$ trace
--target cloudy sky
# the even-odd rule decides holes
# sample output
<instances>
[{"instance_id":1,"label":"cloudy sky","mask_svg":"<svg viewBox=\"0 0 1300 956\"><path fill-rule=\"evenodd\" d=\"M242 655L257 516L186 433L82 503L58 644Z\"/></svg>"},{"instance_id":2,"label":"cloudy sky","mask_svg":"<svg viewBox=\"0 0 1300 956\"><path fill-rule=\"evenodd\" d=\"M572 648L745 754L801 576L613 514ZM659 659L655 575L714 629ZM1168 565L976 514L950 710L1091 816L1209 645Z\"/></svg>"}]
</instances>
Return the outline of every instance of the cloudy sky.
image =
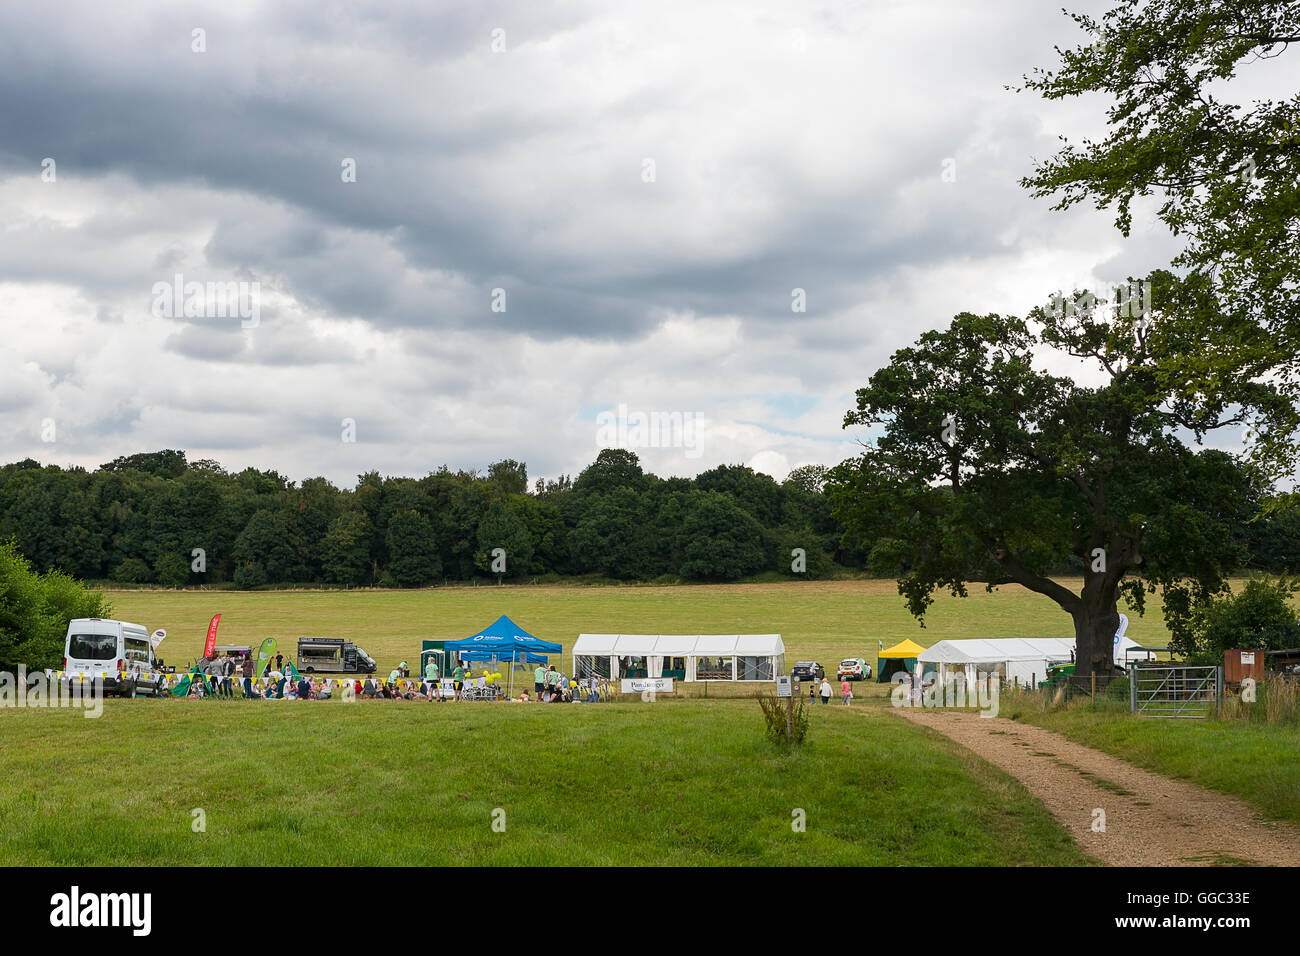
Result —
<instances>
[{"instance_id":1,"label":"cloudy sky","mask_svg":"<svg viewBox=\"0 0 1300 956\"><path fill-rule=\"evenodd\" d=\"M421 475L443 464L477 470L504 456L525 460L533 477L577 472L609 438L608 412L680 414L699 426L672 447L637 448L648 471L689 475L721 463L745 463L780 478L799 463L835 463L853 452L855 435L840 428L855 389L898 348L962 310L1023 313L1058 288L1101 288L1165 264L1175 249L1160 227L1143 222L1125 242L1102 211L1053 212L1016 183L1066 133L1098 132L1104 103L1050 104L1003 88L1079 37L1055 4L1002 0L756 0L360 2L6 3L0 29L0 459L96 466L121 454L172 447L237 468L255 464L298 479L321 474L350 487L360 471ZM178 275L183 283L239 283L249 300L199 316L161 298Z\"/></svg>"}]
</instances>

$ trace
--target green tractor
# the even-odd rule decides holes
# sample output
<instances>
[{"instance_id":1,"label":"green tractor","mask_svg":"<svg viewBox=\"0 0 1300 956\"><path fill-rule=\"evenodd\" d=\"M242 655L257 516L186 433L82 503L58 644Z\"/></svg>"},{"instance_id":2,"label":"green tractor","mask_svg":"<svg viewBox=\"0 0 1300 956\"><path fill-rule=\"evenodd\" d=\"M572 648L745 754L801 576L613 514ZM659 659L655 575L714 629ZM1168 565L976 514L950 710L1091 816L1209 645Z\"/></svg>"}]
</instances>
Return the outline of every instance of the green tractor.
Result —
<instances>
[{"instance_id":1,"label":"green tractor","mask_svg":"<svg viewBox=\"0 0 1300 956\"><path fill-rule=\"evenodd\" d=\"M1058 687L1066 684L1075 672L1075 662L1061 662L1048 665L1045 680L1038 684L1040 689Z\"/></svg>"}]
</instances>

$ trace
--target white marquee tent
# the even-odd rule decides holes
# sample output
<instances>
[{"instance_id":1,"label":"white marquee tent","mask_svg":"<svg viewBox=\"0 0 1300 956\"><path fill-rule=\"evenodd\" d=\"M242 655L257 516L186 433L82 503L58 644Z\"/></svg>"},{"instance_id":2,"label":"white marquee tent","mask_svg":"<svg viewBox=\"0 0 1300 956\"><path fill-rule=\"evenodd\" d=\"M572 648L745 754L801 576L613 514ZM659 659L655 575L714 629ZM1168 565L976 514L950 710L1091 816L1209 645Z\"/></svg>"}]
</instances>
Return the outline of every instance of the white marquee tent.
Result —
<instances>
[{"instance_id":1,"label":"white marquee tent","mask_svg":"<svg viewBox=\"0 0 1300 956\"><path fill-rule=\"evenodd\" d=\"M991 639L943 640L926 649L917 657L924 670L937 670L941 681L951 674L963 673L967 684L972 686L979 672L999 671L1004 681L1033 684L1045 678L1048 664L1072 661L1075 642L1072 638L1001 638ZM1153 652L1145 650L1129 638L1117 634L1114 645L1114 661L1125 666L1131 661L1154 657Z\"/></svg>"},{"instance_id":2,"label":"white marquee tent","mask_svg":"<svg viewBox=\"0 0 1300 956\"><path fill-rule=\"evenodd\" d=\"M580 678L596 675L614 680L626 677L672 677L682 681L771 681L785 672L785 650L780 634L744 635L666 635L580 634L572 647L572 674Z\"/></svg>"}]
</instances>

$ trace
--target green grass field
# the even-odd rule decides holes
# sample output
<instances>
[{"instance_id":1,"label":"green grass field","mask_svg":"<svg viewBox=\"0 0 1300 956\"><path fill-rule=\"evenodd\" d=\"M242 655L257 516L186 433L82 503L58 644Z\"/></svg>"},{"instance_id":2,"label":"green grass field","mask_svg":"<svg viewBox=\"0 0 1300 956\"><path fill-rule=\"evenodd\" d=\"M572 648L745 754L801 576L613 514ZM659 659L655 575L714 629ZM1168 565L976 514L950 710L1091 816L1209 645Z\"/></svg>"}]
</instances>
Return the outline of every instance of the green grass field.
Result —
<instances>
[{"instance_id":1,"label":"green grass field","mask_svg":"<svg viewBox=\"0 0 1300 956\"><path fill-rule=\"evenodd\" d=\"M1065 864L1089 863L1064 832L1014 780L938 735L897 719L885 707L886 686L859 686L859 707L814 707L809 744L794 753L779 752L764 740L760 710L753 700L630 700L594 706L388 702L107 701L103 718L89 721L76 711L0 709L0 745L7 773L0 778L0 864L497 864ZM984 636L1069 636L1070 622L1051 602L1013 587L960 600L940 596L923 630L907 615L892 582L856 581L682 587L472 587L410 592L113 592L114 615L170 632L160 651L174 665L198 656L209 616L224 614L218 642L254 644L273 635L289 653L300 635L354 638L385 668L417 657L420 639L468 637L504 612L533 633L570 649L577 633L782 633L788 660L816 658L831 670L842 656L874 657L878 642ZM1143 765L1245 797L1274 817L1297 819L1296 733L1212 722L1184 723L1070 712L1042 717L1048 727ZM1128 629L1140 643L1163 645L1166 635L1156 606ZM206 813L206 833L190 830L195 809ZM807 813L807 833L790 827L796 809ZM505 833L491 827L497 809L504 811Z\"/></svg>"},{"instance_id":2,"label":"green grass field","mask_svg":"<svg viewBox=\"0 0 1300 956\"><path fill-rule=\"evenodd\" d=\"M790 666L796 659L818 659L831 673L843 657L862 656L874 664L879 641L888 646L908 637L925 646L946 638L1073 636L1071 620L1050 601L1014 585L989 594L973 585L966 600L939 595L922 629L907 612L893 581L851 581L663 587L483 586L410 591L310 591L283 592L109 591L116 617L169 632L159 652L169 663L181 664L200 655L208 621L217 612L223 613L218 642L256 645L266 637L275 637L291 653L299 636L349 637L368 649L383 670L418 657L421 639L470 637L504 613L536 636L563 645L565 668L574 639L581 633L781 633ZM1144 618L1131 620L1128 635L1142 643L1164 645L1167 635L1158 606L1151 607Z\"/></svg>"},{"instance_id":3,"label":"green grass field","mask_svg":"<svg viewBox=\"0 0 1300 956\"><path fill-rule=\"evenodd\" d=\"M763 739L761 712L754 701L663 701L551 707L510 703L157 701L108 701L100 719L86 719L79 712L12 710L0 713L0 742L7 772L0 779L0 864L357 865L369 864L922 865L1068 865L1088 862L1063 831L1017 782L945 741L877 709L856 713L821 705L811 716L810 742L793 753L779 751ZM206 832L192 832L196 809L205 813ZM802 810L806 831L792 827Z\"/></svg>"}]
</instances>

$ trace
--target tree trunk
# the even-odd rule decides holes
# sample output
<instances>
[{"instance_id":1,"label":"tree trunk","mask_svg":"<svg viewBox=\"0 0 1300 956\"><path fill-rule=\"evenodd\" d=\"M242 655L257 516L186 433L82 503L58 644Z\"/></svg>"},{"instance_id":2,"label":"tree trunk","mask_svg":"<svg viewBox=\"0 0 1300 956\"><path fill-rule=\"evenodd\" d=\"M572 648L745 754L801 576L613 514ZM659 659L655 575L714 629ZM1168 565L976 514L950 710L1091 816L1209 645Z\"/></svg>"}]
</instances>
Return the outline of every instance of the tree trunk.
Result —
<instances>
[{"instance_id":1,"label":"tree trunk","mask_svg":"<svg viewBox=\"0 0 1300 956\"><path fill-rule=\"evenodd\" d=\"M1110 675L1114 670L1114 638L1119 626L1119 614L1116 601L1112 599L1099 606L1085 599L1084 606L1073 615L1076 641L1076 675Z\"/></svg>"}]
</instances>

